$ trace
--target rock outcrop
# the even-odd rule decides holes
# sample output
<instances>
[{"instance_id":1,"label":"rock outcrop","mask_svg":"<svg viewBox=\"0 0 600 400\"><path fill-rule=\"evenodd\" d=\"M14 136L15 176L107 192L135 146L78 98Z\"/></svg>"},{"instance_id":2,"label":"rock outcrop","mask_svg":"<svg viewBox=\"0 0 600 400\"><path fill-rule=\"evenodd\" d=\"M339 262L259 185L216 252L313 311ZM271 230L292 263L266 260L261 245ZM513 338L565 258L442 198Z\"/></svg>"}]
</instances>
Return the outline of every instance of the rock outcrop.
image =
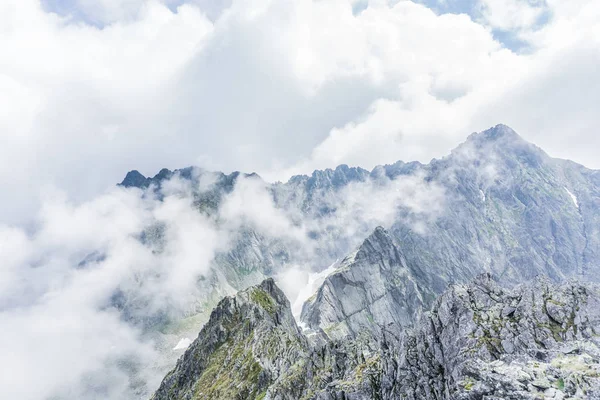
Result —
<instances>
[{"instance_id":1,"label":"rock outcrop","mask_svg":"<svg viewBox=\"0 0 600 400\"><path fill-rule=\"evenodd\" d=\"M387 398L407 398L411 399L430 398L465 399L498 398L507 399L562 398L598 398L600 386L600 342L597 337L600 331L599 287L572 282L556 285L542 277L511 290L502 289L485 274L468 285L454 285L436 300L431 312L424 314L414 329L401 337L400 351L390 358L383 358L384 372L381 385L388 388Z\"/></svg>"},{"instance_id":2,"label":"rock outcrop","mask_svg":"<svg viewBox=\"0 0 600 400\"><path fill-rule=\"evenodd\" d=\"M289 304L271 279L234 297L224 299L213 312L210 320L171 373L167 375L152 400L205 399L270 399L275 400L308 399L331 400L390 399L477 399L600 398L600 289L593 285L571 282L557 285L542 277L511 290L501 288L487 275L481 275L469 284L452 286L434 302L432 309L419 317L413 328L403 328L395 324L384 326L376 336L365 330L350 340L309 341L300 331L290 313Z\"/></svg>"},{"instance_id":3,"label":"rock outcrop","mask_svg":"<svg viewBox=\"0 0 600 400\"><path fill-rule=\"evenodd\" d=\"M259 285L240 292L236 296L223 299L213 311L208 322L201 331L198 338L190 346L178 361L176 366L165 378L152 399L156 400L195 399L260 399L264 397L269 386L298 360L305 358L308 346L293 318L287 298L275 285L272 279L267 279Z\"/></svg>"},{"instance_id":4,"label":"rock outcrop","mask_svg":"<svg viewBox=\"0 0 600 400\"><path fill-rule=\"evenodd\" d=\"M314 296L305 303L301 319L307 326L316 331L323 331L330 339L356 338L358 334L367 331L374 337L381 332L381 328L391 324L398 326L410 326L415 320L416 313L435 296L418 282L424 273L418 266L408 264L397 241L383 227L378 227L364 242L358 250L343 260L338 268L330 274Z\"/></svg>"}]
</instances>

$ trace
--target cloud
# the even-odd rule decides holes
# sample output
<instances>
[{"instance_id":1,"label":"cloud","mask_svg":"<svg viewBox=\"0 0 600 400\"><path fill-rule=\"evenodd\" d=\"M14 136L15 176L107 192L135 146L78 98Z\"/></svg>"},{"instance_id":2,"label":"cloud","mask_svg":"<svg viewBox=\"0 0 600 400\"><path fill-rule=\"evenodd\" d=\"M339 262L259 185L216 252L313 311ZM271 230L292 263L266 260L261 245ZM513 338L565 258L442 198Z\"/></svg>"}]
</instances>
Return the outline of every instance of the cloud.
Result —
<instances>
[{"instance_id":1,"label":"cloud","mask_svg":"<svg viewBox=\"0 0 600 400\"><path fill-rule=\"evenodd\" d=\"M364 240L372 231L377 226L391 227L394 222L399 221L416 231L425 235L425 226L434 221L443 214L445 202L445 189L436 182L427 182L423 172L417 170L413 175L399 175L394 179L389 179L384 175L362 182L351 183L334 196L326 197L318 201L336 211L313 222L319 228L313 227L313 230L325 231L330 230L337 232L341 238L349 240L348 252Z\"/></svg>"},{"instance_id":2,"label":"cloud","mask_svg":"<svg viewBox=\"0 0 600 400\"><path fill-rule=\"evenodd\" d=\"M235 1L220 3L209 1L73 1L66 3L9 0L1 4L0 106L11 111L0 116L2 140L0 178L3 192L18 193L4 198L0 219L14 223L27 221L40 203L39 188L48 182L63 189L76 201L88 200L135 168L149 174L163 168L199 164L217 169L255 171L270 179L285 179L291 172L307 172L316 167L330 167L341 162L367 167L400 159L425 161L444 154L467 135L503 121L553 153L598 168L597 159L589 151L597 116L591 109L597 77L580 74L596 70L599 62L592 49L597 45L598 13L596 1L548 2L513 1L500 6L491 0L478 1L472 15L440 13L410 1L396 2L372 1L359 7L347 0L308 1ZM528 53L514 53L497 41L494 30L507 29L527 44ZM576 138L568 148L559 145L566 132ZM539 23L539 13L550 16Z\"/></svg>"},{"instance_id":3,"label":"cloud","mask_svg":"<svg viewBox=\"0 0 600 400\"><path fill-rule=\"evenodd\" d=\"M226 198L219 211L219 215L223 220L229 230L234 232L245 226L249 228L275 238L288 238L302 242L305 238L305 234L300 226L295 226L284 210L277 208L265 182L257 178L241 178L237 180L235 190Z\"/></svg>"},{"instance_id":4,"label":"cloud","mask_svg":"<svg viewBox=\"0 0 600 400\"><path fill-rule=\"evenodd\" d=\"M510 0L506 1L490 0L481 0L479 4L480 10L485 23L494 28L509 31L516 30L531 29L540 23L542 18L547 10L547 6L544 0Z\"/></svg>"},{"instance_id":5,"label":"cloud","mask_svg":"<svg viewBox=\"0 0 600 400\"><path fill-rule=\"evenodd\" d=\"M13 372L0 377L1 396L24 399L57 398L132 398L156 386L165 372L164 368L152 368L160 358L158 343L142 329L144 323L159 315L182 316L191 311L204 294L198 278L210 275L211 261L223 242L214 222L193 208L190 196L167 196L160 202L137 190L116 188L90 201L75 206L63 193L49 193L32 232L26 232L21 229L0 226L0 257L3 261L1 270L0 323L11 327L0 334L0 350L4 355L2 364ZM156 225L162 227L160 241L151 241L148 236ZM114 297L120 293L120 303ZM139 240L144 232L146 240ZM36 385L28 384L33 379Z\"/></svg>"},{"instance_id":6,"label":"cloud","mask_svg":"<svg viewBox=\"0 0 600 400\"><path fill-rule=\"evenodd\" d=\"M19 194L19 201L6 200L2 220L21 222L37 208L40 187L46 184L62 187L76 200L89 199L110 185L107 176L113 181L135 163L127 155L137 148L142 154L168 140L169 132L145 129L157 123L146 118L160 108L162 88L185 63L212 29L212 25L196 7L182 5L175 14L158 2L146 2L136 19L116 22L101 29L44 12L35 0L3 2L0 6L0 23L3 28L0 40L3 50L0 70L1 104L10 111L0 118L2 135L0 179L4 190ZM29 28L20 22L28 20ZM97 184L104 180L100 190Z\"/></svg>"},{"instance_id":7,"label":"cloud","mask_svg":"<svg viewBox=\"0 0 600 400\"><path fill-rule=\"evenodd\" d=\"M468 66L463 66L460 52L454 47L451 53L461 61L447 63L466 74L454 76L452 67L443 79L436 77L436 71L425 66L412 74L412 78L401 85L399 97L375 101L363 115L341 127L332 129L326 138L312 150L311 155L288 170L292 172L330 163L343 162L369 167L378 162L391 162L395 159L428 161L430 157L443 155L463 139L466 133L479 131L501 121L514 128L527 139L541 146L553 156L573 159L590 167L599 167L588 145L597 142L593 105L597 102L598 82L592 75L600 64L597 54L598 40L594 33L600 27L599 8L591 2L581 1L574 5L565 5L560 2L547 2L547 10L552 16L550 23L521 31L520 36L528 42L532 50L531 54L517 54L497 46L490 31L463 33L458 43L467 43L467 37L476 36L482 43L481 50L469 52ZM457 18L455 22L464 29L470 25L484 27L471 20ZM563 145L565 136L572 138L568 147ZM448 40L456 40L449 31L444 34ZM440 19L448 15L432 17ZM462 84L460 77L466 77Z\"/></svg>"}]
</instances>

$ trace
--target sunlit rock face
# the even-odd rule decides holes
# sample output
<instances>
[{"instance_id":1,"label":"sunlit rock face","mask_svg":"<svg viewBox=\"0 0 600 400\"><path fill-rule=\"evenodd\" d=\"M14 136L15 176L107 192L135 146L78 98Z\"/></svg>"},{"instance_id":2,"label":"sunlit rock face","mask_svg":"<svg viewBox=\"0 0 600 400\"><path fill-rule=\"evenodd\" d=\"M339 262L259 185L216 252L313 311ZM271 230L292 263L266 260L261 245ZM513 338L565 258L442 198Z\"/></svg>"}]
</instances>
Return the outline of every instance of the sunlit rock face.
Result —
<instances>
[{"instance_id":1,"label":"sunlit rock face","mask_svg":"<svg viewBox=\"0 0 600 400\"><path fill-rule=\"evenodd\" d=\"M400 326L410 326L414 320L416 313L428 301L428 296L432 296L430 291L419 285L419 275L423 272L410 267L401 251L400 246L385 229L378 227L364 242L358 250L346 258L334 272L330 274L314 296L305 303L301 317L302 322L314 330L323 330L329 338L342 339L346 337L356 338L360 333L369 332L376 336L384 325L394 324Z\"/></svg>"}]
</instances>

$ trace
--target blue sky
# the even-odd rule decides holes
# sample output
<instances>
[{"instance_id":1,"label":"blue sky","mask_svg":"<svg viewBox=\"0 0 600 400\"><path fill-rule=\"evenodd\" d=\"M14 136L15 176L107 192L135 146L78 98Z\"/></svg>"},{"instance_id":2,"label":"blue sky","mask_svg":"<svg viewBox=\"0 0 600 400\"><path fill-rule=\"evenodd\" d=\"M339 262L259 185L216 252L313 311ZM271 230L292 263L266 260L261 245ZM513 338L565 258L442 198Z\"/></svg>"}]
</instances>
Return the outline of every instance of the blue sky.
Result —
<instances>
[{"instance_id":1,"label":"blue sky","mask_svg":"<svg viewBox=\"0 0 600 400\"><path fill-rule=\"evenodd\" d=\"M482 8L481 2L476 0L421 0L422 3L439 14L450 13L459 14L463 13L468 15L475 20L483 19L481 7ZM493 37L509 49L517 52L528 51L529 47L528 43L520 38L516 31L509 29L497 29L492 29ZM540 28L549 22L551 15L543 3L538 6L544 10L536 22L536 27Z\"/></svg>"},{"instance_id":2,"label":"blue sky","mask_svg":"<svg viewBox=\"0 0 600 400\"><path fill-rule=\"evenodd\" d=\"M42 4L45 10L64 16L69 16L75 21L82 21L100 28L106 25L106 22L85 8L80 0L42 0ZM482 2L478 0L416 0L415 2L425 5L439 15L444 14L466 14L476 21L483 19L482 10ZM200 6L209 17L214 20L222 9L227 7L232 1L198 0L193 1L179 0L167 0L164 4L175 13L178 7L186 2ZM520 38L517 31L510 29L492 28L493 37L509 49L517 52L528 51L529 47L528 43ZM536 25L539 29L550 21L551 14L543 0L530 2L543 11L537 20ZM353 2L352 8L357 15L369 6L369 0L358 0ZM399 0L390 0L391 5ZM121 1L126 4L127 0Z\"/></svg>"}]
</instances>

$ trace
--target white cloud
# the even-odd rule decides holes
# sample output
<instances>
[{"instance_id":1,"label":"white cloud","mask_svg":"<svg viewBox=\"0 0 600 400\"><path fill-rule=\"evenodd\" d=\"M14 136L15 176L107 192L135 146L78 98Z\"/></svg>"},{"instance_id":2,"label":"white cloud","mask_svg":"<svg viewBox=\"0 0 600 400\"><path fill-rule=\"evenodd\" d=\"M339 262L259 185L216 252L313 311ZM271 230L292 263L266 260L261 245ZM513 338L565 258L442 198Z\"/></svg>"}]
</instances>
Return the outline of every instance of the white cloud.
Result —
<instances>
[{"instance_id":1,"label":"white cloud","mask_svg":"<svg viewBox=\"0 0 600 400\"><path fill-rule=\"evenodd\" d=\"M515 30L530 29L536 26L546 10L545 0L479 0L480 11L485 22L494 28L510 31Z\"/></svg>"},{"instance_id":2,"label":"white cloud","mask_svg":"<svg viewBox=\"0 0 600 400\"><path fill-rule=\"evenodd\" d=\"M0 157L3 161L0 174L3 190L19 193L18 200L6 199L6 207L12 211L2 211L2 219L16 218L20 222L34 209L40 186L48 182L67 189L74 198L84 199L98 193L98 183L110 176L113 182L117 177L116 169L124 170L136 163L128 156L138 149L147 151L150 143L157 147L170 133L145 129L145 124L152 126L156 121L148 121L160 106L163 87L182 67L211 31L212 25L196 7L182 5L176 14L157 2L145 3L138 19L115 23L102 29L61 19L57 15L45 13L35 0L2 2L0 6L0 45L3 50L0 56L0 85L3 89L0 104L10 113L3 113L0 119L2 142ZM108 180L101 186L108 187Z\"/></svg>"},{"instance_id":3,"label":"white cloud","mask_svg":"<svg viewBox=\"0 0 600 400\"><path fill-rule=\"evenodd\" d=\"M180 1L71 1L69 9L95 16L104 25L99 28L78 20L75 12L63 17L47 12L36 0L10 1L1 4L0 105L12 111L1 115L0 180L3 192L20 193L3 199L1 219L17 223L27 220L39 202L38 189L47 181L68 191L77 201L90 198L134 168L150 174L165 166L173 168L198 163L227 170L240 169L280 179L293 170L304 172L342 162L370 166L399 159L424 161L444 154L467 134L503 122L554 153L598 168L597 159L589 151L597 118L590 106L596 99L597 77L580 73L597 70L598 5L595 1L548 2L514 1L500 5L491 0L480 1L483 18L449 14L437 15L423 5L407 2L372 1L359 13L353 11L353 2L345 0L309 1L236 1L221 3L201 0L179 5ZM513 54L493 38L492 27L513 30L532 48L528 54ZM532 26L542 8L550 18L546 26ZM576 138L568 149L558 145L566 131ZM556 82L564 86L553 92ZM568 60L577 60L575 70Z\"/></svg>"},{"instance_id":4,"label":"white cloud","mask_svg":"<svg viewBox=\"0 0 600 400\"><path fill-rule=\"evenodd\" d=\"M236 184L236 190L226 198L220 209L219 214L224 221L228 229L232 232L239 230L243 226L247 226L255 230L275 238L282 237L287 237L302 241L305 235L301 228L294 226L292 222L283 210L276 208L271 195L267 190L266 183L259 179L247 178L240 177Z\"/></svg>"},{"instance_id":5,"label":"white cloud","mask_svg":"<svg viewBox=\"0 0 600 400\"><path fill-rule=\"evenodd\" d=\"M0 393L2 397L25 399L57 398L134 398L135 394L156 386L165 372L164 368L151 368L159 361L158 345L125 317L134 317L138 322L153 318L161 313L174 316L186 314L204 294L197 283L200 276L209 276L210 263L224 241L213 222L192 208L190 196L168 196L160 203L147 194L143 199L140 191L116 188L90 201L76 206L62 193L49 193L32 232L0 225L0 257L3 261L0 270L0 324L11 327L0 332L0 351L3 355L3 366L11 370L0 377ZM111 299L120 291L130 310L128 315L119 314ZM164 226L162 240L152 242L152 226ZM138 240L143 231L147 232L147 245ZM131 379L132 370L136 370L135 379ZM33 379L36 385L28 384Z\"/></svg>"},{"instance_id":6,"label":"white cloud","mask_svg":"<svg viewBox=\"0 0 600 400\"><path fill-rule=\"evenodd\" d=\"M436 43L463 43L469 56L465 61L457 47L451 51L455 59L441 65L449 66L444 78L437 77L437 69L423 65L413 71L409 80L401 85L398 98L376 100L362 116L340 127L332 129L326 139L314 148L310 156L286 171L292 172L343 162L370 167L378 163L391 162L396 159L428 161L432 157L439 157L445 154L470 132L479 131L502 121L514 128L526 138L541 146L553 156L572 159L593 168L600 167L591 149L599 145L600 136L595 133L598 121L595 110L600 82L594 75L600 64L597 52L600 26L598 3L582 1L575 6L557 2L548 2L548 12L552 14L551 22L542 27L520 32L522 38L530 43L533 54L516 54L497 46L489 31L462 33L456 37L449 31L444 33L446 40L439 38ZM448 98L444 94L445 90L436 89L436 82L444 82L449 91L460 95ZM483 45L475 51L470 41L474 35ZM464 29L475 22L466 19L459 24ZM437 27L444 16L432 18ZM570 137L569 146L564 146L565 137ZM444 57L435 55L441 61Z\"/></svg>"}]
</instances>

